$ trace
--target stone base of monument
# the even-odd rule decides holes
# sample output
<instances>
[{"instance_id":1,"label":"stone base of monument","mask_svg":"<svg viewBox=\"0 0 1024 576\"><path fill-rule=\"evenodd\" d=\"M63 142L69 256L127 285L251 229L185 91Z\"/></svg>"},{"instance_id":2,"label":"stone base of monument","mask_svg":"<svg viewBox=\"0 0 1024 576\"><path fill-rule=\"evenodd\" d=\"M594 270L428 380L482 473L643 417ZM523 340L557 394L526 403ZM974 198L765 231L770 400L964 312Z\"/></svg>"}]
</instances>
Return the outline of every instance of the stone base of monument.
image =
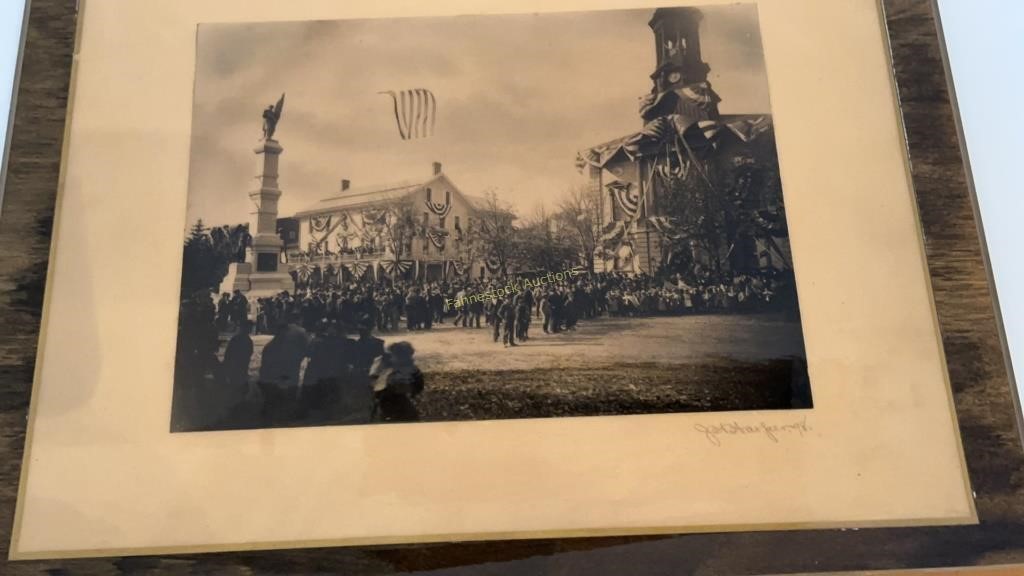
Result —
<instances>
[{"instance_id":1,"label":"stone base of monument","mask_svg":"<svg viewBox=\"0 0 1024 576\"><path fill-rule=\"evenodd\" d=\"M246 262L242 263L230 263L228 271L220 286L220 293L232 293L237 289L250 298L256 298L273 296L285 291L295 293L295 286L292 278L287 272L260 272L254 271L253 263Z\"/></svg>"}]
</instances>

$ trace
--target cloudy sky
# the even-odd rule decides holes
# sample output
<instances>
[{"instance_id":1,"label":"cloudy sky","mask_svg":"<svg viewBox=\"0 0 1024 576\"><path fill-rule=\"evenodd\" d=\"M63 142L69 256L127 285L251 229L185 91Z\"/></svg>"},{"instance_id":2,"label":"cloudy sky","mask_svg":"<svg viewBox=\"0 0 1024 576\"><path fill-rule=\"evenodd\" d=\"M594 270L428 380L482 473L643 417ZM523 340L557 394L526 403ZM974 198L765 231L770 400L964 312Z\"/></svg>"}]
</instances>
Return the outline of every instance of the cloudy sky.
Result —
<instances>
[{"instance_id":1,"label":"cloudy sky","mask_svg":"<svg viewBox=\"0 0 1024 576\"><path fill-rule=\"evenodd\" d=\"M285 110L276 137L285 150L281 159L282 217L337 193L342 178L350 179L354 187L427 177L433 161L443 162L445 171L465 193L478 194L493 187L525 216L542 204L553 206L562 192L582 179L573 166L577 150L640 130L637 99L650 91L655 58L653 36L648 26L651 9L557 14L201 25L198 31L188 222L201 218L208 224L247 222L250 203L246 193L257 186L258 162L253 150L261 135L261 111L287 91ZM724 114L771 112L755 5L741 4L703 9L702 48ZM429 88L437 98L437 123L433 137L403 142L398 135L390 99L378 91Z\"/></svg>"}]
</instances>

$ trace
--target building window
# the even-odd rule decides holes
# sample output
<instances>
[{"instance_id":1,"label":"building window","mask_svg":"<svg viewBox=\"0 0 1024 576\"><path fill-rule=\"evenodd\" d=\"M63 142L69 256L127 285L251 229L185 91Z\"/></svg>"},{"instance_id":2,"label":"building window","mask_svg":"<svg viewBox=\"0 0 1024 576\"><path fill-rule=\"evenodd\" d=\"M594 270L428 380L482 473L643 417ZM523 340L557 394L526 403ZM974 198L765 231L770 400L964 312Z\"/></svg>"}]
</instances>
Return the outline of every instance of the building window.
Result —
<instances>
[{"instance_id":1,"label":"building window","mask_svg":"<svg viewBox=\"0 0 1024 576\"><path fill-rule=\"evenodd\" d=\"M428 225L428 219L429 217L428 212L424 211L422 214L422 224L424 227Z\"/></svg>"},{"instance_id":2,"label":"building window","mask_svg":"<svg viewBox=\"0 0 1024 576\"><path fill-rule=\"evenodd\" d=\"M446 226L446 217L442 216L441 216L439 220L440 222L440 224L439 224L441 228L445 228Z\"/></svg>"}]
</instances>

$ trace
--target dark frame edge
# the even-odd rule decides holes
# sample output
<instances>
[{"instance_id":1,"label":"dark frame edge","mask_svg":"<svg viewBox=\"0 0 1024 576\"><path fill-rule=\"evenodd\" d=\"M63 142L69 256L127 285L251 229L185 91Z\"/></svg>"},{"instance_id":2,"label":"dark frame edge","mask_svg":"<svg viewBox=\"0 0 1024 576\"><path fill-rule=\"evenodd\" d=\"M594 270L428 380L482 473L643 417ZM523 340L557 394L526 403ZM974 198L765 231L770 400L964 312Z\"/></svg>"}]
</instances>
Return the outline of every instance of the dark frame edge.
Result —
<instances>
[{"instance_id":1,"label":"dark frame edge","mask_svg":"<svg viewBox=\"0 0 1024 576\"><path fill-rule=\"evenodd\" d=\"M1017 432L1022 451L1024 448L1024 407L1022 407L1020 390L1013 365L1007 335L1004 316L1002 312L996 279L984 225L984 220L981 209L962 117L944 30L939 0L930 0L932 6L947 83L947 88L957 129L959 144L974 214L978 229L978 235L989 283L989 289L992 298L995 318L1000 338L1010 390L1016 408Z\"/></svg>"}]
</instances>

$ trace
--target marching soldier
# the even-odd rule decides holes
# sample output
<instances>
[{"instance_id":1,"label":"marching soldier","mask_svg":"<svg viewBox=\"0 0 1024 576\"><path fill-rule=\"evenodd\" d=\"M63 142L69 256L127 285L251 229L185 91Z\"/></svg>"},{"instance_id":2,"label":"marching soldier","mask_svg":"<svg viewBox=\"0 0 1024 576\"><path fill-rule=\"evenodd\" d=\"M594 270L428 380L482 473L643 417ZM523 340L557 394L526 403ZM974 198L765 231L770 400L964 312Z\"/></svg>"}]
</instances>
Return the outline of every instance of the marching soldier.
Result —
<instances>
[{"instance_id":1,"label":"marching soldier","mask_svg":"<svg viewBox=\"0 0 1024 576\"><path fill-rule=\"evenodd\" d=\"M498 309L498 316L500 320L504 325L503 338L503 344L506 346L516 346L515 337L515 332L517 312L516 306L511 298L506 298Z\"/></svg>"},{"instance_id":2,"label":"marching soldier","mask_svg":"<svg viewBox=\"0 0 1024 576\"><path fill-rule=\"evenodd\" d=\"M496 344L499 341L502 318L501 313L500 315L501 303L495 298L488 301L488 321L493 327L493 340Z\"/></svg>"}]
</instances>

